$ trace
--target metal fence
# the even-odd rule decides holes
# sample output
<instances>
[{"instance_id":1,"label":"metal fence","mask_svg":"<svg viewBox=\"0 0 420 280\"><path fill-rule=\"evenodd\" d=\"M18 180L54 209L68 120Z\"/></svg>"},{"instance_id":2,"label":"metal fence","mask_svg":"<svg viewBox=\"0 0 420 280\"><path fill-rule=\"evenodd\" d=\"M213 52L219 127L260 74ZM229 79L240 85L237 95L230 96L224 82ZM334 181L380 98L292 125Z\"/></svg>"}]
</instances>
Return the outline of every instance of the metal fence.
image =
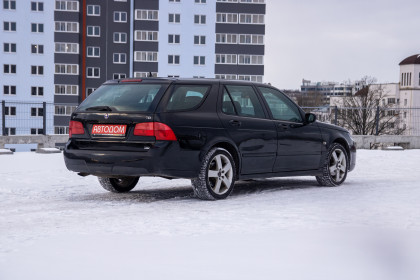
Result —
<instances>
[{"instance_id":1,"label":"metal fence","mask_svg":"<svg viewBox=\"0 0 420 280\"><path fill-rule=\"evenodd\" d=\"M324 106L322 107L302 107L306 112L310 112L316 115L319 121L333 124L347 128L354 134L365 135L403 135L420 136L420 108L397 107L387 108L381 107L379 106L374 108L352 107ZM369 127L368 133L359 133L361 126Z\"/></svg>"},{"instance_id":2,"label":"metal fence","mask_svg":"<svg viewBox=\"0 0 420 280\"><path fill-rule=\"evenodd\" d=\"M54 123L56 118L68 118L77 105L73 104L57 104L42 102L11 102L2 100L0 104L0 135L6 136L11 135L44 135L63 134L67 133L66 129L57 130L58 127L63 128ZM68 120L65 125L68 126Z\"/></svg>"},{"instance_id":3,"label":"metal fence","mask_svg":"<svg viewBox=\"0 0 420 280\"><path fill-rule=\"evenodd\" d=\"M68 121L71 114L75 109L78 104L57 104L42 102L11 102L2 100L0 103L0 135L43 135L64 134L68 134ZM307 112L314 113L319 121L333 124L345 127L350 130L354 134L360 134L350 127L347 117L352 114L362 112L368 116L365 121L372 127L371 132L365 134L382 135L391 135L395 134L420 136L420 108L410 108L402 107L384 108L378 107L370 109L364 108L338 107L334 106L325 106L321 107L302 107Z\"/></svg>"}]
</instances>

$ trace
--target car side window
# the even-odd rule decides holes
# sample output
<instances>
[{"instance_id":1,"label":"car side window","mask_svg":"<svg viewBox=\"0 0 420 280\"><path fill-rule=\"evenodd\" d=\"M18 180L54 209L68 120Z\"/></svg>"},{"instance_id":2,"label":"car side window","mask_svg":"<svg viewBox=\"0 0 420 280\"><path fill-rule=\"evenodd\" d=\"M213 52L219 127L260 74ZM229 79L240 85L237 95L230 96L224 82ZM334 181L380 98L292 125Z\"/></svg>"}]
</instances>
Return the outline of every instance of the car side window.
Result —
<instances>
[{"instance_id":1,"label":"car side window","mask_svg":"<svg viewBox=\"0 0 420 280\"><path fill-rule=\"evenodd\" d=\"M267 103L270 109L274 119L287 121L294 122L302 122L302 118L299 110L296 105L280 92L271 88L262 87L258 87Z\"/></svg>"},{"instance_id":2,"label":"car side window","mask_svg":"<svg viewBox=\"0 0 420 280\"><path fill-rule=\"evenodd\" d=\"M248 117L265 118L265 115L261 104L254 90L251 86L243 86L227 85L224 89L222 111L227 114L230 114Z\"/></svg>"},{"instance_id":3,"label":"car side window","mask_svg":"<svg viewBox=\"0 0 420 280\"><path fill-rule=\"evenodd\" d=\"M191 109L199 105L202 101L206 95L209 90L210 86L204 85L203 86L199 85L176 85L175 88L167 105L166 108L169 111L186 110Z\"/></svg>"}]
</instances>

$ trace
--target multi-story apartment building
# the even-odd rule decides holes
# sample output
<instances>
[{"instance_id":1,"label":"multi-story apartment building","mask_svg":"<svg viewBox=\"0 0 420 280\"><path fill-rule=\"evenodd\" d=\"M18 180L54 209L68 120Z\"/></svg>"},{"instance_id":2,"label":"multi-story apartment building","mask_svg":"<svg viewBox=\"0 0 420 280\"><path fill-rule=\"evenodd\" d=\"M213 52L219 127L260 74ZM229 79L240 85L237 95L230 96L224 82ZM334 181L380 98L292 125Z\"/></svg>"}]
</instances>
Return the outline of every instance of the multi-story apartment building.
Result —
<instances>
[{"instance_id":1,"label":"multi-story apartment building","mask_svg":"<svg viewBox=\"0 0 420 280\"><path fill-rule=\"evenodd\" d=\"M2 0L1 18L3 51L1 55L2 72L0 81L3 92L1 101L35 103L32 107L28 105L5 106L7 120L4 134L37 134L44 133L67 134L69 117L76 107L90 94L106 80L130 77L144 77L148 76L214 78L263 81L264 71L265 0L56 0L52 1L30 0ZM46 109L42 102L53 103L54 108ZM26 120L19 124L13 120ZM42 116L48 113L48 121ZM48 125L44 132L45 121Z\"/></svg>"},{"instance_id":2,"label":"multi-story apartment building","mask_svg":"<svg viewBox=\"0 0 420 280\"><path fill-rule=\"evenodd\" d=\"M67 0L57 1L55 3L55 74L54 78L55 88L55 109L54 124L56 134L68 133L68 124L69 116L76 106L106 80L119 78L156 76L165 77L196 77L249 80L263 82L264 69L265 0L110 0L106 1L88 0L71 1Z\"/></svg>"},{"instance_id":3,"label":"multi-story apartment building","mask_svg":"<svg viewBox=\"0 0 420 280\"><path fill-rule=\"evenodd\" d=\"M0 11L1 19L0 41L1 45L0 60L1 67L0 78L0 95L2 118L0 118L1 135L12 135L53 133L53 122L51 114L47 116L45 103L53 103L54 84L53 79L54 64L53 35L54 7L45 1L33 0L2 0Z\"/></svg>"},{"instance_id":4,"label":"multi-story apartment building","mask_svg":"<svg viewBox=\"0 0 420 280\"><path fill-rule=\"evenodd\" d=\"M325 104L330 104L330 98L339 96L340 97L353 95L361 89L367 85L362 81L357 81L353 83L349 82L349 83L325 82L312 82L309 80L302 79L301 92L306 94L317 93L321 94L324 96L323 100Z\"/></svg>"}]
</instances>

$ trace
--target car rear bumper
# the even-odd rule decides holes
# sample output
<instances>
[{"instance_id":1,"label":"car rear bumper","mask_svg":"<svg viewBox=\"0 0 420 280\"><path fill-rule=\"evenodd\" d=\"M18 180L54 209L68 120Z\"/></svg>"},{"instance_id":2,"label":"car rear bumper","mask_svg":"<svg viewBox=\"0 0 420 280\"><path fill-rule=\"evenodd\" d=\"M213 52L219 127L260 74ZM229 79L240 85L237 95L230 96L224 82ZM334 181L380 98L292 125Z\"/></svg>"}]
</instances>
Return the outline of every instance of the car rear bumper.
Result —
<instances>
[{"instance_id":1,"label":"car rear bumper","mask_svg":"<svg viewBox=\"0 0 420 280\"><path fill-rule=\"evenodd\" d=\"M159 176L173 178L193 178L197 176L200 164L199 157L199 151L181 149L177 141L158 141L147 151L142 152L122 151L96 150L76 149L72 147L70 139L63 153L66 166L69 170L88 175L92 175L108 177L135 176Z\"/></svg>"}]
</instances>

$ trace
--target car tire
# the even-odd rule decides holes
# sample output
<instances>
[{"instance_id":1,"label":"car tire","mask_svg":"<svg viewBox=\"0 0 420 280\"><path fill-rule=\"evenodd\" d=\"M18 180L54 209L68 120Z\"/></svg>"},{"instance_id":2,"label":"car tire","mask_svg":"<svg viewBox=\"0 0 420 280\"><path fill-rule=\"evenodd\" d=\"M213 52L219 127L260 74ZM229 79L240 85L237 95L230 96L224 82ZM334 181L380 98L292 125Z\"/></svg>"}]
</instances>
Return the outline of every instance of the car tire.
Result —
<instances>
[{"instance_id":1,"label":"car tire","mask_svg":"<svg viewBox=\"0 0 420 280\"><path fill-rule=\"evenodd\" d=\"M212 148L206 155L202 161L201 167L197 178L192 179L191 181L195 196L203 200L211 200L226 199L232 191L234 186L236 175L236 165L231 154L226 150L222 148Z\"/></svg>"},{"instance_id":2,"label":"car tire","mask_svg":"<svg viewBox=\"0 0 420 280\"><path fill-rule=\"evenodd\" d=\"M316 180L318 181L319 185L332 187L340 185L345 181L348 171L349 162L347 153L345 149L342 145L338 143L334 143L330 148L328 152L327 156L323 164L322 170L323 172L322 176L316 176Z\"/></svg>"},{"instance_id":3,"label":"car tire","mask_svg":"<svg viewBox=\"0 0 420 280\"><path fill-rule=\"evenodd\" d=\"M134 177L114 178L102 177L98 177L99 182L104 189L111 192L116 193L123 193L131 191L137 184L139 180L139 177Z\"/></svg>"}]
</instances>

